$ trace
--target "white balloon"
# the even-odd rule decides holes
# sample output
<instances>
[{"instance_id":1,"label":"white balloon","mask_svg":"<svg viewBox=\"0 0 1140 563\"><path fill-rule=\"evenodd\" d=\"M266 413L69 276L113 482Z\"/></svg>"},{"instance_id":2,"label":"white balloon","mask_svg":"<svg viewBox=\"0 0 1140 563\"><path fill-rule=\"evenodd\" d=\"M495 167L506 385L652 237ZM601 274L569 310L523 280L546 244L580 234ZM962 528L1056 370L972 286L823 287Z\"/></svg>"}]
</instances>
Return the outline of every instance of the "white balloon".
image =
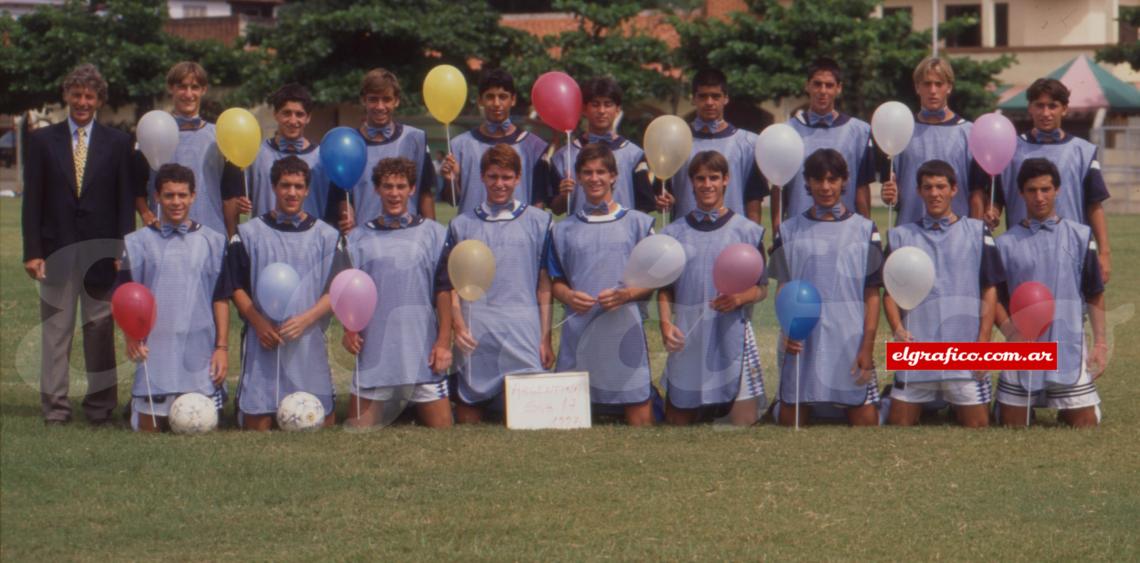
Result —
<instances>
[{"instance_id":1,"label":"white balloon","mask_svg":"<svg viewBox=\"0 0 1140 563\"><path fill-rule=\"evenodd\" d=\"M884 265L883 280L889 294L902 309L911 310L920 304L929 294L934 284L935 271L933 261L922 249L908 245L891 252Z\"/></svg>"},{"instance_id":2,"label":"white balloon","mask_svg":"<svg viewBox=\"0 0 1140 563\"><path fill-rule=\"evenodd\" d=\"M156 171L161 165L170 162L179 143L179 129L176 121L170 113L158 110L152 110L144 115L137 124L137 135L139 148L146 158L150 167Z\"/></svg>"},{"instance_id":3,"label":"white balloon","mask_svg":"<svg viewBox=\"0 0 1140 563\"><path fill-rule=\"evenodd\" d=\"M622 282L626 287L643 288L660 288L673 284L685 268L686 258L683 246L675 239L667 235L657 234L644 239L635 246L625 266Z\"/></svg>"},{"instance_id":4,"label":"white balloon","mask_svg":"<svg viewBox=\"0 0 1140 563\"><path fill-rule=\"evenodd\" d=\"M914 116L906 105L897 101L888 101L879 106L874 112L871 122L872 131L875 141L887 156L896 156L905 150L912 137L915 123Z\"/></svg>"},{"instance_id":5,"label":"white balloon","mask_svg":"<svg viewBox=\"0 0 1140 563\"><path fill-rule=\"evenodd\" d=\"M764 129L759 136L755 146L755 157L758 167L770 184L777 186L787 185L801 169L804 159L804 145L802 139L795 129L784 123L770 125Z\"/></svg>"}]
</instances>

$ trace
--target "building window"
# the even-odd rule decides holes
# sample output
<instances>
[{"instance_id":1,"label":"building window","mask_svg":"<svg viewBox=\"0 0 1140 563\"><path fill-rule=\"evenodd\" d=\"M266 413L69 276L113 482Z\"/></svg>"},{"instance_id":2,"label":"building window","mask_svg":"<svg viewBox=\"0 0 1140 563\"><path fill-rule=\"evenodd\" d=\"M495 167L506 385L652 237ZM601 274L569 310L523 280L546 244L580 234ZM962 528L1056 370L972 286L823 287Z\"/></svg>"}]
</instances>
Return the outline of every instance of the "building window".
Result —
<instances>
[{"instance_id":1,"label":"building window","mask_svg":"<svg viewBox=\"0 0 1140 563\"><path fill-rule=\"evenodd\" d=\"M976 47L981 46L981 28L980 21L981 7L978 3L970 5L956 5L946 6L945 13L946 21L958 18L971 18L971 23L963 28L956 34L946 38L946 47Z\"/></svg>"},{"instance_id":2,"label":"building window","mask_svg":"<svg viewBox=\"0 0 1140 563\"><path fill-rule=\"evenodd\" d=\"M1122 45L1136 43L1140 37L1140 28L1128 21L1125 11L1129 9L1136 10L1140 10L1140 7L1131 8L1124 6L1120 6L1120 12L1118 34L1118 44Z\"/></svg>"},{"instance_id":3,"label":"building window","mask_svg":"<svg viewBox=\"0 0 1140 563\"><path fill-rule=\"evenodd\" d=\"M207 8L205 5L197 4L184 4L182 7L182 17L187 18L198 18L207 16Z\"/></svg>"},{"instance_id":4,"label":"building window","mask_svg":"<svg viewBox=\"0 0 1140 563\"><path fill-rule=\"evenodd\" d=\"M885 18L890 17L896 14L905 14L907 18L913 21L913 8L909 6L903 7L883 7L883 17Z\"/></svg>"},{"instance_id":5,"label":"building window","mask_svg":"<svg viewBox=\"0 0 1140 563\"><path fill-rule=\"evenodd\" d=\"M1009 45L1009 3L996 3L994 6L995 46L1000 47L1005 47Z\"/></svg>"}]
</instances>

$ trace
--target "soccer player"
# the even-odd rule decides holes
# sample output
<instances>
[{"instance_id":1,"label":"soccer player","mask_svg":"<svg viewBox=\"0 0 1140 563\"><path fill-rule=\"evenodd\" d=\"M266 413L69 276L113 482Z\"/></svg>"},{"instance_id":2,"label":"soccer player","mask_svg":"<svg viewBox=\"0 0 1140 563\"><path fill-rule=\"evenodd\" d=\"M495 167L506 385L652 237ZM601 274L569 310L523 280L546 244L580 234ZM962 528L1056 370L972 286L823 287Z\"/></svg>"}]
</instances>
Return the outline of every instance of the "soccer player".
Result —
<instances>
[{"instance_id":1,"label":"soccer player","mask_svg":"<svg viewBox=\"0 0 1140 563\"><path fill-rule=\"evenodd\" d=\"M573 207L568 214L575 214L584 207L586 198L573 175L567 173L567 151L571 161L576 162L579 153L586 144L604 143L613 153L617 166L616 179L613 185L613 199L625 208L651 212L655 206L655 196L649 178L649 169L642 149L632 141L616 134L614 130L615 121L622 111L622 89L612 77L590 79L582 84L583 107L588 129L570 145L559 148L550 158L551 188L555 195L550 208L556 213L567 213L568 199L573 199Z\"/></svg>"},{"instance_id":2,"label":"soccer player","mask_svg":"<svg viewBox=\"0 0 1140 563\"><path fill-rule=\"evenodd\" d=\"M1108 283L1111 270L1111 255L1103 202L1110 197L1101 170L1096 145L1067 133L1061 125L1068 109L1070 91L1059 80L1043 78L1034 82L1027 90L1029 105L1028 111L1033 122L1033 130L1019 136L1013 159L1002 175L1003 190L998 192L996 204L986 212L986 219L991 229L996 228L1004 204L1007 229L1021 222L1028 216L1024 200L1014 187L1022 165L1029 158L1043 158L1055 163L1061 176L1055 211L1059 217L1089 226L1096 241L1103 283ZM987 197L988 193L975 192L977 198ZM977 206L982 209L989 202L978 202Z\"/></svg>"},{"instance_id":3,"label":"soccer player","mask_svg":"<svg viewBox=\"0 0 1140 563\"><path fill-rule=\"evenodd\" d=\"M454 218L449 225L448 252L464 240L474 239L484 242L494 254L496 268L493 282L487 294L479 300L459 302L458 293L452 291L454 341L465 357L459 360L460 371L455 389L455 415L457 423L478 423L489 408L502 409L503 378L505 374L543 371L554 364L550 327L551 284L545 268L545 254L548 247L552 221L550 214L515 198L515 191L520 182L523 165L518 153L509 145L497 144L488 149L480 159L480 170L486 198L479 206ZM446 277L446 256L441 261L439 276Z\"/></svg>"},{"instance_id":4,"label":"soccer player","mask_svg":"<svg viewBox=\"0 0 1140 563\"><path fill-rule=\"evenodd\" d=\"M383 204L382 214L348 234L348 253L354 266L371 276L377 288L377 307L369 325L361 333L345 332L343 342L345 349L359 357L357 380L353 382L346 425L371 426L377 422L385 402L395 398L408 400L413 404L419 421L429 427L448 427L453 423L445 375L451 364L451 287L437 287L435 273L440 266L448 229L433 220L411 213L409 205L416 190L417 174L415 163L403 157L382 159L371 172L371 179Z\"/></svg>"},{"instance_id":5,"label":"soccer player","mask_svg":"<svg viewBox=\"0 0 1140 563\"><path fill-rule=\"evenodd\" d=\"M1028 158L1020 165L1017 181L1027 216L996 239L1007 276L1007 282L1000 288L996 320L1007 338L1015 341L1027 339L1027 335L1019 335L1008 313L1010 296L1023 283L1032 281L1044 284L1054 296L1053 321L1037 341L1057 343L1058 370L1052 371L1005 371L1000 374L997 400L1000 406L1000 422L1008 427L1026 425L1028 408L1039 406L1058 409L1060 421L1075 427L1095 427L1100 420L1099 398L1094 381L1104 372L1107 360L1104 287L1096 242L1089 226L1059 216L1057 203L1069 186L1063 184L1064 178L1053 161L1043 158ZM1084 313L1087 307L1094 343L1089 349L1084 338ZM1034 400L1026 401L1031 391Z\"/></svg>"},{"instance_id":6,"label":"soccer player","mask_svg":"<svg viewBox=\"0 0 1140 563\"><path fill-rule=\"evenodd\" d=\"M936 276L934 286L928 297L913 310L902 311L888 293L884 297L884 309L896 341L941 342L990 342L997 296L996 285L1004 281L1004 272L994 239L982 221L958 215L953 209L959 191L954 167L942 160L933 160L922 164L916 172L917 194L925 204L925 213L920 220L899 225L888 232L888 250L914 246L933 258ZM960 425L975 428L989 426L988 408L991 397L991 382L987 372L947 371L899 371L895 375L887 421L893 425L910 426L918 423L925 405L944 398L953 407Z\"/></svg>"},{"instance_id":7,"label":"soccer player","mask_svg":"<svg viewBox=\"0 0 1140 563\"><path fill-rule=\"evenodd\" d=\"M621 281L627 259L638 242L653 233L654 219L644 213L624 207L614 196L614 187L620 179L618 159L607 142L586 144L577 154L574 173L582 189L577 196L583 198L582 209L554 226L551 249L547 257L547 269L553 281L553 296L565 305L566 320L561 332L557 371L585 371L590 373L591 400L595 405L623 406L627 424L637 426L652 425L651 380L647 342L638 304L648 299L653 290L625 287Z\"/></svg>"},{"instance_id":8,"label":"soccer player","mask_svg":"<svg viewBox=\"0 0 1140 563\"><path fill-rule=\"evenodd\" d=\"M281 399L293 392L304 391L316 396L325 408L327 427L334 423L334 394L325 341L330 305L326 288L347 260L339 246L337 230L305 212L302 206L309 193L310 169L298 156L291 155L275 162L270 172L277 204L273 211L241 224L227 249L223 274L225 288L222 295L231 298L245 322L242 371L237 390L239 423L243 429L270 430ZM285 319L270 319L259 301L256 289L264 267L278 262L288 265L301 276L288 306Z\"/></svg>"},{"instance_id":9,"label":"soccer player","mask_svg":"<svg viewBox=\"0 0 1140 563\"><path fill-rule=\"evenodd\" d=\"M690 158L687 174L696 208L668 225L663 232L679 241L684 247L687 263L680 277L672 286L660 290L658 294L661 333L668 356L663 378L667 393L665 419L671 425L688 425L707 415L722 416L725 412L733 425L752 425L766 403L758 349L750 320L753 305L767 297L767 279L763 274L750 289L731 295L718 294L713 283L713 263L726 246L738 243L753 245L763 254L763 227L728 208L724 198L732 181L730 164L724 156L714 151L702 151Z\"/></svg>"},{"instance_id":10,"label":"soccer player","mask_svg":"<svg viewBox=\"0 0 1140 563\"><path fill-rule=\"evenodd\" d=\"M135 281L147 287L155 297L157 312L154 326L145 342L126 338L128 358L136 362L147 361L146 369L141 363L136 367L132 390L131 425L137 431L157 432L165 426L171 404L181 394L195 392L214 398L218 410L224 406L224 384L228 363L229 308L225 297L220 296L220 281L226 242L224 235L188 219L196 194L194 172L186 167L171 163L160 166L155 179L161 215L159 224L145 227L127 235L118 278L119 284Z\"/></svg>"},{"instance_id":11,"label":"soccer player","mask_svg":"<svg viewBox=\"0 0 1140 563\"><path fill-rule=\"evenodd\" d=\"M758 137L753 133L737 128L725 120L724 113L729 100L728 82L724 73L716 69L705 69L697 72L692 81L692 99L698 115L692 123L693 145L692 154L708 151L719 152L729 164L729 179L726 189L724 206L738 215L745 216L757 224L761 223L763 200L768 194L768 186L755 164L755 144ZM687 175L678 173L671 179L672 193L666 191L657 195L657 208L673 207L674 217L684 217L697 208L692 185ZM687 171L689 162L682 168Z\"/></svg>"},{"instance_id":12,"label":"soccer player","mask_svg":"<svg viewBox=\"0 0 1140 563\"><path fill-rule=\"evenodd\" d=\"M240 198L244 196L241 170L225 160L217 146L215 125L202 119L199 114L201 103L208 90L208 77L204 68L196 62L179 62L171 68L166 77L167 90L174 103L174 115L179 127L179 143L172 161L190 168L194 173L197 187L195 200L189 214L190 219L206 227L229 236L235 234L241 208ZM156 173L152 170L146 194L139 194L136 200L136 207L144 225L156 225L160 222L154 212L156 199L154 181Z\"/></svg>"},{"instance_id":13,"label":"soccer player","mask_svg":"<svg viewBox=\"0 0 1140 563\"><path fill-rule=\"evenodd\" d=\"M484 122L477 128L466 132L452 139L452 153L445 158L440 170L445 186L454 186L458 191L457 197L458 213L465 214L478 209L486 200L486 192L481 176L481 164L484 153L493 146L504 144L513 149L520 157L521 167L513 198L523 203L541 208L550 200L548 163L544 158L549 143L511 123L510 113L517 103L517 92L514 80L510 73L501 69L490 69L481 76L478 86L478 103L484 115Z\"/></svg>"},{"instance_id":14,"label":"soccer player","mask_svg":"<svg viewBox=\"0 0 1140 563\"><path fill-rule=\"evenodd\" d=\"M434 197L430 188L434 183L435 170L431 160L425 131L395 121L395 114L401 100L401 90L397 77L391 72L382 68L376 68L368 72L362 80L359 95L365 114L365 123L358 129L366 144L367 158L365 171L373 170L381 159L403 157L415 162L420 180L411 199L410 212L431 219L435 218ZM330 188L329 207L338 211L336 222L341 232L347 232L358 225L378 217L382 213L383 205L366 171L351 189L351 201L345 201L345 192L337 187Z\"/></svg>"},{"instance_id":15,"label":"soccer player","mask_svg":"<svg viewBox=\"0 0 1140 563\"><path fill-rule=\"evenodd\" d=\"M306 213L317 218L324 218L330 186L320 162L319 145L305 138L305 130L310 121L314 103L308 90L299 84L286 84L272 94L269 99L277 126L277 132L262 143L257 158L248 171L248 185L250 194L252 215L258 217L275 209L275 197L270 179L270 170L276 161L290 155L296 155L309 165L311 174L310 193L303 206Z\"/></svg>"},{"instance_id":16,"label":"soccer player","mask_svg":"<svg viewBox=\"0 0 1140 563\"><path fill-rule=\"evenodd\" d=\"M918 64L913 73L914 86L922 105L916 116L914 133L906 149L894 158L894 176L882 184L881 200L888 205L897 205L896 225L908 225L920 221L925 213L924 201L916 183L918 169L927 161L940 160L951 164L960 183L950 207L956 217L981 217L980 209L976 215L971 208L970 190L984 189L990 185L990 179L973 159L968 149L968 138L973 124L948 108L948 101L956 79L949 60L928 56Z\"/></svg>"},{"instance_id":17,"label":"soccer player","mask_svg":"<svg viewBox=\"0 0 1140 563\"><path fill-rule=\"evenodd\" d=\"M779 283L778 291L791 280L803 280L815 285L822 298L821 318L811 334L805 341L794 341L781 334L782 362L779 395L779 424L795 426L798 411L801 426L809 422L814 405L845 408L849 424L856 426L877 425L879 397L873 357L874 342L879 318L882 253L880 236L873 222L852 212L841 199L850 184L847 163L839 152L833 149L818 149L805 160L803 173L813 204L809 209L782 222L774 239L770 273ZM799 391L797 395L796 361L799 368ZM801 404L797 410L795 401L797 396Z\"/></svg>"},{"instance_id":18,"label":"soccer player","mask_svg":"<svg viewBox=\"0 0 1140 563\"><path fill-rule=\"evenodd\" d=\"M809 109L798 111L788 123L803 137L805 155L810 155L821 149L833 149L841 155L845 162L854 166L841 197L844 207L866 217L870 217L870 183L874 177L874 153L872 149L871 129L868 123L841 112L836 107L836 101L842 92L842 71L833 59L819 58L808 69L805 89L809 99ZM785 192L778 186L772 186L772 207L771 214L773 229L777 229L782 219L796 217L813 208L813 199L803 179L796 177Z\"/></svg>"}]
</instances>

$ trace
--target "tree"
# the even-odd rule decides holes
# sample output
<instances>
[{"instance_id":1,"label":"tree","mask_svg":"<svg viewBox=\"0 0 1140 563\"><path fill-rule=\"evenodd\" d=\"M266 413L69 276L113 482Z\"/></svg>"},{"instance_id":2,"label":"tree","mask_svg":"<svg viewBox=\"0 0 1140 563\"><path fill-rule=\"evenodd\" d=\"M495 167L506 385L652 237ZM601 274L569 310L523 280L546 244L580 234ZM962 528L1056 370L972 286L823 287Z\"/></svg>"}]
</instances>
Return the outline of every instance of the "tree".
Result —
<instances>
[{"instance_id":1,"label":"tree","mask_svg":"<svg viewBox=\"0 0 1140 563\"><path fill-rule=\"evenodd\" d=\"M482 2L449 2L445 0L372 0L365 2L349 0L317 0L308 2L287 4L279 9L277 24L272 28L254 27L247 37L247 43L255 49L260 63L248 68L237 98L248 103L260 100L284 83L297 82L309 86L317 103L330 104L357 100L361 77L371 68L382 66L398 75L402 84L401 113L422 112L421 83L428 70L439 64L452 64L469 76L474 74L468 64L468 59L477 59L485 66L500 66L542 56L539 46L521 31L498 27L499 14Z\"/></svg>"},{"instance_id":2,"label":"tree","mask_svg":"<svg viewBox=\"0 0 1140 563\"><path fill-rule=\"evenodd\" d=\"M645 2L633 0L612 0L601 2L581 0L554 0L554 9L571 14L577 22L576 29L545 37L541 40L543 58L516 62L533 68L512 69L529 85L542 72L553 69L563 70L580 82L593 77L612 76L623 88L623 105L627 113L621 128L629 134L641 130L652 115L635 114L629 110L639 101L649 100L678 100L680 81L674 76L680 73L675 67L673 50L651 30L636 27L634 20L644 8ZM669 3L655 2L667 10ZM670 25L666 19L662 25Z\"/></svg>"},{"instance_id":3,"label":"tree","mask_svg":"<svg viewBox=\"0 0 1140 563\"><path fill-rule=\"evenodd\" d=\"M1128 63L1134 71L1140 71L1140 42L1135 41L1105 47L1096 52L1096 60L1115 64ZM1134 28L1140 28L1140 6L1119 6L1119 21Z\"/></svg>"},{"instance_id":4,"label":"tree","mask_svg":"<svg viewBox=\"0 0 1140 563\"><path fill-rule=\"evenodd\" d=\"M887 100L899 100L913 107L918 105L911 74L918 61L929 54L930 32L913 32L908 14L897 13L881 18L871 16L878 0L795 0L786 8L776 0L757 0L751 3L749 13L735 13L728 21L708 20L685 21L676 17L675 24L681 37L681 55L691 69L709 66L723 70L729 76L733 98L756 102L803 95L806 68L812 60L824 56L834 58L843 70L843 93L840 102L846 112L868 118L876 106ZM968 117L974 117L992 109L997 97L988 89L1001 70L1011 65L1014 59L1004 56L992 61L980 62L965 58L951 58L956 74L956 84L951 99L952 108ZM955 33L963 27L961 22L950 21L940 27L940 33Z\"/></svg>"},{"instance_id":5,"label":"tree","mask_svg":"<svg viewBox=\"0 0 1140 563\"><path fill-rule=\"evenodd\" d=\"M0 82L6 85L0 93L0 112L14 114L61 101L61 80L77 65L88 62L97 66L109 85L108 104L113 107L134 103L143 111L153 106L154 100L165 93L165 73L174 62L187 59L202 61L211 71L211 81L216 84L233 83L241 74L236 70L245 64L240 51L227 48L216 42L188 42L166 34L162 27L166 17L167 3L162 0L112 0L96 3L70 0L59 6L44 6L18 19L6 14L0 17L0 37L4 38L0 51Z\"/></svg>"}]
</instances>

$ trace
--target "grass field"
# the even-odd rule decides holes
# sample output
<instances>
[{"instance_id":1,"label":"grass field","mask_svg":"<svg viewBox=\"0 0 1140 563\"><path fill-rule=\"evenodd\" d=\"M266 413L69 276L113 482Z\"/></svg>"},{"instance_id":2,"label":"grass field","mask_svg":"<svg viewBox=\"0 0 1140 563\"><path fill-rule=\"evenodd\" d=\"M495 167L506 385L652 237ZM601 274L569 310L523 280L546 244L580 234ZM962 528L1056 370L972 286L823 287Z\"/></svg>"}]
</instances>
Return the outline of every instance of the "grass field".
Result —
<instances>
[{"instance_id":1,"label":"grass field","mask_svg":"<svg viewBox=\"0 0 1140 563\"><path fill-rule=\"evenodd\" d=\"M408 559L781 559L1140 560L1140 406L1132 382L1140 356L1140 338L1132 311L1140 296L1140 217L1110 217L1115 269L1108 293L1111 361L1100 387L1106 419L1099 430L1077 431L1057 426L1050 412L1032 429L968 431L945 425L909 429L816 427L798 433L766 424L742 430L716 426L637 429L605 425L582 431L513 433L493 424L436 432L408 425L359 434L338 429L309 434L221 432L201 437L137 435L122 429L92 429L79 422L63 428L42 426L38 400L38 317L35 288L20 267L19 200L0 200L0 554L5 560ZM775 391L774 313L769 299L755 313L769 393ZM348 358L335 345L336 379L343 396L350 375ZM656 330L650 336L656 373L663 360ZM129 391L129 365L121 365L121 403ZM231 386L236 380L236 345L231 347ZM335 327L328 341L340 342Z\"/></svg>"}]
</instances>

